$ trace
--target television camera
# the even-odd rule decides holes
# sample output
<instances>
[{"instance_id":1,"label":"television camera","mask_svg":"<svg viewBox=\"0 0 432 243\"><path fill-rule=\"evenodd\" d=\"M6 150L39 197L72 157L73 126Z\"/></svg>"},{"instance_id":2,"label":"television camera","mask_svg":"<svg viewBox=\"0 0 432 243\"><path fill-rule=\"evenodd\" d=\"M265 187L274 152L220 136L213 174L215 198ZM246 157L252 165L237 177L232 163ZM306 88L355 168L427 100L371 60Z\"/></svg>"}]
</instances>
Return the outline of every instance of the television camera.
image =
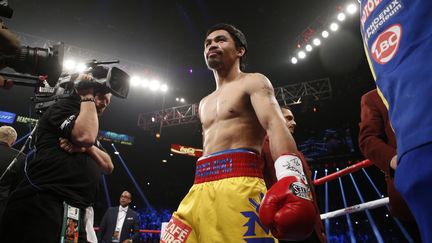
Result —
<instances>
[{"instance_id":1,"label":"television camera","mask_svg":"<svg viewBox=\"0 0 432 243\"><path fill-rule=\"evenodd\" d=\"M122 98L126 98L129 90L129 75L119 68L106 66L106 65L120 62L118 60L110 61L100 61L92 60L86 64L87 69L83 73L88 74L92 77L91 81L84 82L76 78L80 75L76 73L71 74L63 72L64 43L59 42L51 47L46 48L22 46L15 51L15 55L0 53L0 67L8 67L14 70L15 72L0 71L0 75L13 82L16 85L35 87L35 96L33 99L37 113L41 113L58 100L69 96L73 93L76 87L80 85L90 85L94 88L95 92L101 91L110 92L115 96ZM0 17L12 18L13 10L9 7L6 0L0 0ZM16 38L9 32L4 35L0 35L1 41L9 42Z\"/></svg>"}]
</instances>

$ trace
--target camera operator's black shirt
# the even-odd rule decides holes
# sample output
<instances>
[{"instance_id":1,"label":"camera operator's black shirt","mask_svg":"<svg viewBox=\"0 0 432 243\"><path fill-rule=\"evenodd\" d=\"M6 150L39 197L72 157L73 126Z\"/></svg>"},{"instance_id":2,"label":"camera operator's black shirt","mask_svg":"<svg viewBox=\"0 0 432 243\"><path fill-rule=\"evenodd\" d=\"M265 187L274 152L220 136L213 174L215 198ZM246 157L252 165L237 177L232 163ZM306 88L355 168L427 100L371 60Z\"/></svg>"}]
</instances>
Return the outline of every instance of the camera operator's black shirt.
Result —
<instances>
[{"instance_id":1,"label":"camera operator's black shirt","mask_svg":"<svg viewBox=\"0 0 432 243\"><path fill-rule=\"evenodd\" d=\"M80 100L79 96L75 95L69 98L61 99L49 108L40 119L36 133L36 152L35 159L30 162L27 169L28 176L34 185L30 185L28 181L24 187L29 187L38 188L59 198L74 206L81 207L86 207L93 204L97 192L100 176L102 172L96 162L87 153L68 153L59 147L59 137L67 138L71 142L71 133L77 116L80 110Z\"/></svg>"}]
</instances>

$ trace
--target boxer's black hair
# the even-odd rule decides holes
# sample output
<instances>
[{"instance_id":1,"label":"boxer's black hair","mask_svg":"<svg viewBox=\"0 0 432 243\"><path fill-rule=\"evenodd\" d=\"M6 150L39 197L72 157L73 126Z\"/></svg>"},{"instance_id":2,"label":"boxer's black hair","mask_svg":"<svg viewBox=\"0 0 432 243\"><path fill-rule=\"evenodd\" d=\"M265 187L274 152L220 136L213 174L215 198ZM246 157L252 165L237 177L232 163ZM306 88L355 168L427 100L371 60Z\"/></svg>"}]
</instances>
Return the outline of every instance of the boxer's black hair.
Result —
<instances>
[{"instance_id":1,"label":"boxer's black hair","mask_svg":"<svg viewBox=\"0 0 432 243\"><path fill-rule=\"evenodd\" d=\"M248 48L247 47L247 43L245 35L238 29L234 26L230 24L222 23L220 23L213 26L209 29L208 30L206 34L206 38L211 33L217 30L223 30L227 31L234 40L235 42L236 48L244 47L245 51L244 55L240 58L240 68L243 72L247 64L247 52Z\"/></svg>"},{"instance_id":2,"label":"boxer's black hair","mask_svg":"<svg viewBox=\"0 0 432 243\"><path fill-rule=\"evenodd\" d=\"M286 109L292 111L292 109L287 105L281 105L280 108L282 109Z\"/></svg>"}]
</instances>

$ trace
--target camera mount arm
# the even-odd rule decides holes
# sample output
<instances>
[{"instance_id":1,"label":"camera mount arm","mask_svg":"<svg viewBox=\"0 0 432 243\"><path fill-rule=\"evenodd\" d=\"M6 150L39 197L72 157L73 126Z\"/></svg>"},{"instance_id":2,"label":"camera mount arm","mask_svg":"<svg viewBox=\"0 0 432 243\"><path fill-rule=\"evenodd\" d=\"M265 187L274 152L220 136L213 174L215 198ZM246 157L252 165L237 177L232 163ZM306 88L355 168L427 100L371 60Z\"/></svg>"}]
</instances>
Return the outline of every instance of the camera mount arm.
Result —
<instances>
[{"instance_id":1,"label":"camera mount arm","mask_svg":"<svg viewBox=\"0 0 432 243\"><path fill-rule=\"evenodd\" d=\"M13 81L13 84L22 86L35 87L39 87L43 86L43 82L46 80L46 76L35 76L22 74L18 73L14 73L0 72L0 75L4 77ZM19 80L16 79L18 78Z\"/></svg>"}]
</instances>

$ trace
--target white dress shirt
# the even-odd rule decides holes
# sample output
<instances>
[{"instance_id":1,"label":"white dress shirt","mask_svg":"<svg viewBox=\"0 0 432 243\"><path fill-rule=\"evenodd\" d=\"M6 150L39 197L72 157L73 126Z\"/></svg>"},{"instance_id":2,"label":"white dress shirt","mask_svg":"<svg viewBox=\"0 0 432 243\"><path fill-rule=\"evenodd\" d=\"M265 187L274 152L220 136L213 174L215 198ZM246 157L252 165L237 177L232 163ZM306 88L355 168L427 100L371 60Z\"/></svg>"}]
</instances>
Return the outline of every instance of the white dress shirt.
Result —
<instances>
[{"instance_id":1,"label":"white dress shirt","mask_svg":"<svg viewBox=\"0 0 432 243\"><path fill-rule=\"evenodd\" d=\"M116 224L115 231L118 231L119 233L119 239L120 237L122 228L124 221L126 217L127 209L128 211L128 206L126 207L122 207L120 204L119 209L119 211L117 217L117 222Z\"/></svg>"}]
</instances>

